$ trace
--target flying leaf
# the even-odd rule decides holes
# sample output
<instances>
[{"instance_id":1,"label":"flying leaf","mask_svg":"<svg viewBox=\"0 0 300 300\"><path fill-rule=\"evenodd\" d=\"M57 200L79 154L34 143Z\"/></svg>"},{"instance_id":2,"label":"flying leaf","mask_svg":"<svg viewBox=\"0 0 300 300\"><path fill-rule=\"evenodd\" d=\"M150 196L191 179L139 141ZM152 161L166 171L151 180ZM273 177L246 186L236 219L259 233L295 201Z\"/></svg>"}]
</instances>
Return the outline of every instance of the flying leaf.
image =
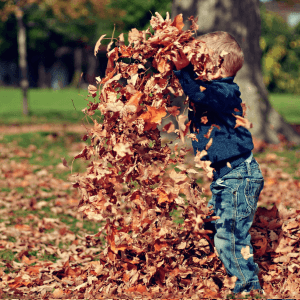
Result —
<instances>
[{"instance_id":1,"label":"flying leaf","mask_svg":"<svg viewBox=\"0 0 300 300\"><path fill-rule=\"evenodd\" d=\"M115 150L119 156L123 157L127 154L132 155L133 153L130 148L130 144L128 143L117 143L113 148L114 152Z\"/></svg>"},{"instance_id":2,"label":"flying leaf","mask_svg":"<svg viewBox=\"0 0 300 300\"><path fill-rule=\"evenodd\" d=\"M169 113L174 116L176 116L180 114L180 107L174 106L170 107L167 107L167 109L168 113Z\"/></svg>"},{"instance_id":3,"label":"flying leaf","mask_svg":"<svg viewBox=\"0 0 300 300\"><path fill-rule=\"evenodd\" d=\"M61 158L63 165L64 166L68 168L70 168L68 165L68 164L65 158Z\"/></svg>"},{"instance_id":4,"label":"flying leaf","mask_svg":"<svg viewBox=\"0 0 300 300\"><path fill-rule=\"evenodd\" d=\"M246 247L241 249L241 253L244 259L247 260L254 255L250 253L250 247L248 244Z\"/></svg>"},{"instance_id":5,"label":"flying leaf","mask_svg":"<svg viewBox=\"0 0 300 300\"><path fill-rule=\"evenodd\" d=\"M194 18L194 16L192 16L187 19L193 23L191 25L190 28L193 32L194 31L198 31L199 27L198 23L197 25L198 17Z\"/></svg>"},{"instance_id":6,"label":"flying leaf","mask_svg":"<svg viewBox=\"0 0 300 300\"><path fill-rule=\"evenodd\" d=\"M134 106L137 108L139 105L141 98L143 95L143 93L139 91L138 91L133 95L132 95L128 101L125 106L133 105Z\"/></svg>"},{"instance_id":7,"label":"flying leaf","mask_svg":"<svg viewBox=\"0 0 300 300\"><path fill-rule=\"evenodd\" d=\"M179 173L178 173L173 169L170 173L170 178L174 180L174 182L178 184L180 182L187 180L187 176L185 174Z\"/></svg>"},{"instance_id":8,"label":"flying leaf","mask_svg":"<svg viewBox=\"0 0 300 300\"><path fill-rule=\"evenodd\" d=\"M165 125L162 129L163 131L167 131L167 133L170 133L175 131L175 126L173 122L169 122L169 123Z\"/></svg>"},{"instance_id":9,"label":"flying leaf","mask_svg":"<svg viewBox=\"0 0 300 300\"><path fill-rule=\"evenodd\" d=\"M96 86L89 84L88 88L88 92L93 95L94 98L96 95L97 90L98 90Z\"/></svg>"},{"instance_id":10,"label":"flying leaf","mask_svg":"<svg viewBox=\"0 0 300 300\"><path fill-rule=\"evenodd\" d=\"M101 36L96 43L94 50L94 55L96 56L99 50L101 43L101 42L106 35L107 34L105 34Z\"/></svg>"},{"instance_id":11,"label":"flying leaf","mask_svg":"<svg viewBox=\"0 0 300 300\"><path fill-rule=\"evenodd\" d=\"M234 128L234 129L239 127L241 126L246 128L249 129L253 127L252 123L251 123L245 118L238 115L233 114L233 115L236 119L236 124Z\"/></svg>"},{"instance_id":12,"label":"flying leaf","mask_svg":"<svg viewBox=\"0 0 300 300\"><path fill-rule=\"evenodd\" d=\"M206 124L208 121L207 116L203 116L202 118L201 116L201 123Z\"/></svg>"},{"instance_id":13,"label":"flying leaf","mask_svg":"<svg viewBox=\"0 0 300 300\"><path fill-rule=\"evenodd\" d=\"M146 105L147 109L147 112L143 113L139 118L144 120L146 124L145 129L146 130L152 129L156 128L156 124L160 124L162 119L167 113L165 108L163 107L157 109L157 108L150 106Z\"/></svg>"},{"instance_id":14,"label":"flying leaf","mask_svg":"<svg viewBox=\"0 0 300 300\"><path fill-rule=\"evenodd\" d=\"M213 140L213 138L210 138L209 142L206 144L205 149L206 150L207 150L211 147Z\"/></svg>"},{"instance_id":15,"label":"flying leaf","mask_svg":"<svg viewBox=\"0 0 300 300\"><path fill-rule=\"evenodd\" d=\"M184 26L182 14L177 14L179 15L175 16L174 20L171 25L176 27L178 30L182 30Z\"/></svg>"},{"instance_id":16,"label":"flying leaf","mask_svg":"<svg viewBox=\"0 0 300 300\"><path fill-rule=\"evenodd\" d=\"M178 120L179 130L178 130L180 137L182 141L183 142L184 142L184 138L186 135L189 129L190 123L191 125L191 120L186 124L184 123L186 118L188 117L185 115L180 115L178 118Z\"/></svg>"}]
</instances>

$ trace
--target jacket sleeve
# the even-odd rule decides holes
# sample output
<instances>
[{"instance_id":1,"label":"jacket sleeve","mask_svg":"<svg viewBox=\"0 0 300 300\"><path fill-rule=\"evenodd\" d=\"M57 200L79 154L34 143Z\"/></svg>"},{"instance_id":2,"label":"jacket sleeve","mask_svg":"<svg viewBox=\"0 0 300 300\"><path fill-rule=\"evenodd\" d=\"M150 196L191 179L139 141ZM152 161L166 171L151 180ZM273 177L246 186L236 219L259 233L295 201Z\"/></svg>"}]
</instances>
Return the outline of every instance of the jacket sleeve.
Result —
<instances>
[{"instance_id":1,"label":"jacket sleeve","mask_svg":"<svg viewBox=\"0 0 300 300\"><path fill-rule=\"evenodd\" d=\"M193 103L198 104L206 105L218 110L226 108L228 103L226 100L229 96L228 92L221 83L217 83L212 81L210 82L206 82L199 80L194 80L194 72L190 64L189 66L183 69L178 71L174 71L174 72L180 83L185 93L190 99Z\"/></svg>"}]
</instances>

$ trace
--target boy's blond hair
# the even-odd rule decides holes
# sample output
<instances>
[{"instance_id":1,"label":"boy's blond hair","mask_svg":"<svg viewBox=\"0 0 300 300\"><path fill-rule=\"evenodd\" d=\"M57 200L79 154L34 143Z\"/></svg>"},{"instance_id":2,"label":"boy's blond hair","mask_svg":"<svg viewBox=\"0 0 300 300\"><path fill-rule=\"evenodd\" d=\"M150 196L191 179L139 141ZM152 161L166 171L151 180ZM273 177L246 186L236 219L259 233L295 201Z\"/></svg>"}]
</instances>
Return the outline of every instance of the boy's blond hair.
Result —
<instances>
[{"instance_id":1,"label":"boy's blond hair","mask_svg":"<svg viewBox=\"0 0 300 300\"><path fill-rule=\"evenodd\" d=\"M224 60L222 64L223 73L223 77L235 76L238 71L242 68L244 60L244 55L242 50L235 38L227 32L219 31L214 32L210 33L197 37L197 40L204 41L207 47L213 51L216 55L220 55L224 51L228 53L228 54L224 56Z\"/></svg>"}]
</instances>

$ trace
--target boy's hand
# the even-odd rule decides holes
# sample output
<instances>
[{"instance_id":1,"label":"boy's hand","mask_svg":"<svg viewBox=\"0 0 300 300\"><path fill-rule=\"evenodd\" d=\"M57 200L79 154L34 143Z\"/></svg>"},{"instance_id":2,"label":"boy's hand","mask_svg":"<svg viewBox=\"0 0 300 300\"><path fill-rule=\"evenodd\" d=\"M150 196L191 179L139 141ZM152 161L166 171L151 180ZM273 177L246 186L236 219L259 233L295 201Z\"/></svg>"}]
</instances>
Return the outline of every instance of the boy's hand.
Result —
<instances>
[{"instance_id":1,"label":"boy's hand","mask_svg":"<svg viewBox=\"0 0 300 300\"><path fill-rule=\"evenodd\" d=\"M183 53L182 49L178 49L175 56L172 58L172 62L173 62L177 70L180 70L186 67L190 64L190 62L187 58L185 54Z\"/></svg>"}]
</instances>

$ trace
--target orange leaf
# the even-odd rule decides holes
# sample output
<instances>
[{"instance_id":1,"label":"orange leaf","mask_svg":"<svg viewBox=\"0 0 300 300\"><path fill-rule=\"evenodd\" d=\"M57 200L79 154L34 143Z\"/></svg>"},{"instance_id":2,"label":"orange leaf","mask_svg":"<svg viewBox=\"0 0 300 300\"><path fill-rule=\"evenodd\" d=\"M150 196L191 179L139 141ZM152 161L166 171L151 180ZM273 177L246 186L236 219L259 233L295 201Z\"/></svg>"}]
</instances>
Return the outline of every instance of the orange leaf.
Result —
<instances>
[{"instance_id":1,"label":"orange leaf","mask_svg":"<svg viewBox=\"0 0 300 300\"><path fill-rule=\"evenodd\" d=\"M143 93L139 91L137 92L133 95L131 97L126 104L127 105L131 105L138 106L140 101L141 97L143 94Z\"/></svg>"},{"instance_id":2,"label":"orange leaf","mask_svg":"<svg viewBox=\"0 0 300 300\"><path fill-rule=\"evenodd\" d=\"M176 116L180 114L180 107L174 106L170 107L167 108L168 113L169 113L174 116Z\"/></svg>"},{"instance_id":3,"label":"orange leaf","mask_svg":"<svg viewBox=\"0 0 300 300\"><path fill-rule=\"evenodd\" d=\"M165 125L162 129L163 131L167 131L167 133L170 133L175 131L175 126L173 122L169 122L169 123Z\"/></svg>"},{"instance_id":4,"label":"orange leaf","mask_svg":"<svg viewBox=\"0 0 300 300\"><path fill-rule=\"evenodd\" d=\"M186 124L184 124L185 120L188 117L185 115L180 115L178 118L179 131L180 137L182 141L183 142L184 142L184 138L186 135L189 129L190 123L191 125L191 120Z\"/></svg>"},{"instance_id":5,"label":"orange leaf","mask_svg":"<svg viewBox=\"0 0 300 300\"><path fill-rule=\"evenodd\" d=\"M257 240L253 242L254 247L256 248L255 251L255 255L259 257L265 254L265 253L267 249L268 242L267 239L262 237L260 240Z\"/></svg>"},{"instance_id":6,"label":"orange leaf","mask_svg":"<svg viewBox=\"0 0 300 300\"><path fill-rule=\"evenodd\" d=\"M201 116L201 123L206 124L208 121L207 116L203 116L202 118Z\"/></svg>"},{"instance_id":7,"label":"orange leaf","mask_svg":"<svg viewBox=\"0 0 300 300\"><path fill-rule=\"evenodd\" d=\"M147 128L147 126L145 126L145 130L149 130L149 127L155 129L156 127L155 123L156 124L160 124L161 123L161 119L167 114L166 111L167 110L163 107L162 107L158 109L147 105L147 107L146 105L148 111L142 114L139 118L143 119L147 125L148 122L149 123Z\"/></svg>"},{"instance_id":8,"label":"orange leaf","mask_svg":"<svg viewBox=\"0 0 300 300\"><path fill-rule=\"evenodd\" d=\"M122 278L124 282L128 282L130 278L130 276L128 274L124 273L123 276L123 278Z\"/></svg>"},{"instance_id":9,"label":"orange leaf","mask_svg":"<svg viewBox=\"0 0 300 300\"><path fill-rule=\"evenodd\" d=\"M169 71L173 68L171 68L171 64L168 62L166 58L161 57L157 65L157 69L160 73L164 73Z\"/></svg>"},{"instance_id":10,"label":"orange leaf","mask_svg":"<svg viewBox=\"0 0 300 300\"><path fill-rule=\"evenodd\" d=\"M35 259L30 260L27 256L23 255L22 258L22 262L26 264L31 264L35 262L37 260Z\"/></svg>"},{"instance_id":11,"label":"orange leaf","mask_svg":"<svg viewBox=\"0 0 300 300\"><path fill-rule=\"evenodd\" d=\"M154 246L155 252L158 252L162 249L160 248L166 247L169 245L165 242L160 242L162 241L156 240Z\"/></svg>"},{"instance_id":12,"label":"orange leaf","mask_svg":"<svg viewBox=\"0 0 300 300\"><path fill-rule=\"evenodd\" d=\"M206 144L205 150L207 150L211 147L213 140L213 138L210 138L209 142Z\"/></svg>"},{"instance_id":13,"label":"orange leaf","mask_svg":"<svg viewBox=\"0 0 300 300\"><path fill-rule=\"evenodd\" d=\"M119 251L117 250L123 251L127 249L128 247L128 245L119 245L115 247L116 250Z\"/></svg>"},{"instance_id":14,"label":"orange leaf","mask_svg":"<svg viewBox=\"0 0 300 300\"><path fill-rule=\"evenodd\" d=\"M74 206L78 205L79 201L78 199L74 199L72 198L67 200L67 204L70 205Z\"/></svg>"},{"instance_id":15,"label":"orange leaf","mask_svg":"<svg viewBox=\"0 0 300 300\"><path fill-rule=\"evenodd\" d=\"M128 289L124 291L129 292L134 292L143 293L147 292L147 290L145 286L141 284L137 284L139 285L131 287Z\"/></svg>"},{"instance_id":16,"label":"orange leaf","mask_svg":"<svg viewBox=\"0 0 300 300\"><path fill-rule=\"evenodd\" d=\"M62 298L64 294L63 290L59 288L58 288L54 290L53 295L55 298Z\"/></svg>"},{"instance_id":17,"label":"orange leaf","mask_svg":"<svg viewBox=\"0 0 300 300\"><path fill-rule=\"evenodd\" d=\"M31 275L38 275L40 270L41 266L29 266L26 270L27 273Z\"/></svg>"},{"instance_id":18,"label":"orange leaf","mask_svg":"<svg viewBox=\"0 0 300 300\"><path fill-rule=\"evenodd\" d=\"M175 27L179 30L182 30L184 26L182 14L177 15L174 19L174 20L171 25Z\"/></svg>"},{"instance_id":19,"label":"orange leaf","mask_svg":"<svg viewBox=\"0 0 300 300\"><path fill-rule=\"evenodd\" d=\"M67 267L65 271L65 273L67 276L71 276L72 277L77 276L77 274L76 269L73 269L69 267Z\"/></svg>"},{"instance_id":20,"label":"orange leaf","mask_svg":"<svg viewBox=\"0 0 300 300\"><path fill-rule=\"evenodd\" d=\"M32 281L27 281L23 279L23 278L19 276L20 277L16 277L14 280L14 282L10 283L9 282L9 287L13 288L17 288L22 286L26 286L32 283Z\"/></svg>"},{"instance_id":21,"label":"orange leaf","mask_svg":"<svg viewBox=\"0 0 300 300\"><path fill-rule=\"evenodd\" d=\"M238 115L234 115L233 113L233 115L236 119L236 124L234 128L234 129L241 126L246 128L249 129L253 127L252 123L251 123L245 118Z\"/></svg>"},{"instance_id":22,"label":"orange leaf","mask_svg":"<svg viewBox=\"0 0 300 300\"><path fill-rule=\"evenodd\" d=\"M202 86L200 86L200 91L202 92L206 90L206 88Z\"/></svg>"},{"instance_id":23,"label":"orange leaf","mask_svg":"<svg viewBox=\"0 0 300 300\"><path fill-rule=\"evenodd\" d=\"M16 224L15 227L17 230L24 231L30 231L31 229L32 228L28 225L20 224Z\"/></svg>"},{"instance_id":24,"label":"orange leaf","mask_svg":"<svg viewBox=\"0 0 300 300\"><path fill-rule=\"evenodd\" d=\"M190 64L190 62L184 53L182 49L178 49L178 51L173 51L172 53L174 54L174 58L172 58L173 63L174 63L177 70L180 70L184 68Z\"/></svg>"},{"instance_id":25,"label":"orange leaf","mask_svg":"<svg viewBox=\"0 0 300 300\"><path fill-rule=\"evenodd\" d=\"M167 194L162 190L158 190L157 192L158 196L159 194L158 201L159 204L165 202L170 202L170 200Z\"/></svg>"},{"instance_id":26,"label":"orange leaf","mask_svg":"<svg viewBox=\"0 0 300 300\"><path fill-rule=\"evenodd\" d=\"M132 53L132 52L131 48L124 45L121 45L120 50L122 58L123 57L131 57Z\"/></svg>"}]
</instances>

